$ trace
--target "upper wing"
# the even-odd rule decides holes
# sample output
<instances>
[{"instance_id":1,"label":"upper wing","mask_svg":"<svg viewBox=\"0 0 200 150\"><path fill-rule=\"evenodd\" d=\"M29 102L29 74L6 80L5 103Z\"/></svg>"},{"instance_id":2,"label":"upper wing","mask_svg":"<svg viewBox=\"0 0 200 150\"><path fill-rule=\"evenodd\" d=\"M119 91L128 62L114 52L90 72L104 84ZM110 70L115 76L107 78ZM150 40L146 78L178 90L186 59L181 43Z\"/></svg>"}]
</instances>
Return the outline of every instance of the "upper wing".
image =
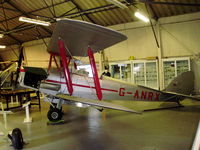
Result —
<instances>
[{"instance_id":1,"label":"upper wing","mask_svg":"<svg viewBox=\"0 0 200 150\"><path fill-rule=\"evenodd\" d=\"M57 23L55 28L54 29L48 48L48 52L59 54L58 44L58 40L59 38L63 41L68 52L66 53L75 56L86 56L88 47L89 45L93 50L93 52L97 52L106 48L122 41L126 40L127 38L126 36L118 32L108 28L98 25L90 23L83 21L67 19L60 19Z\"/></svg>"},{"instance_id":2,"label":"upper wing","mask_svg":"<svg viewBox=\"0 0 200 150\"><path fill-rule=\"evenodd\" d=\"M61 94L57 94L56 97L61 98L64 100L66 100L74 102L78 102L89 105L94 106L106 108L118 110L129 112L136 113L140 114L141 112L130 109L119 105L114 104L107 102L95 100L82 98L72 96Z\"/></svg>"}]
</instances>

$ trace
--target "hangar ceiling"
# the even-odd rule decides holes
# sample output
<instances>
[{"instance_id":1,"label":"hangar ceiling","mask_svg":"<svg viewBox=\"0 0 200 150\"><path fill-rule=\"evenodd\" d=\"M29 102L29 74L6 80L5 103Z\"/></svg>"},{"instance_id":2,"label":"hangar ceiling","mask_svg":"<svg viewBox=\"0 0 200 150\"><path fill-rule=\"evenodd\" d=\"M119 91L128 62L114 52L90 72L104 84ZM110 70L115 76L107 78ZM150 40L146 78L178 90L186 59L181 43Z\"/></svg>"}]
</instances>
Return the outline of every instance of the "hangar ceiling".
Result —
<instances>
[{"instance_id":1,"label":"hangar ceiling","mask_svg":"<svg viewBox=\"0 0 200 150\"><path fill-rule=\"evenodd\" d=\"M56 18L64 17L68 18L79 19L105 26L113 25L135 21L138 20L133 16L134 12L138 9L142 11L146 11L146 7L150 13L149 15L156 20L161 17L165 17L170 16L195 12L200 11L200 2L197 0L118 0L129 7L126 9L122 9L110 3L105 0L2 0L0 3L0 33L5 35L0 41L0 45L20 45L25 42L43 38L50 37L56 21ZM50 27L38 26L31 24L20 22L19 17L21 16L38 19L48 21L49 21L53 24Z\"/></svg>"}]
</instances>

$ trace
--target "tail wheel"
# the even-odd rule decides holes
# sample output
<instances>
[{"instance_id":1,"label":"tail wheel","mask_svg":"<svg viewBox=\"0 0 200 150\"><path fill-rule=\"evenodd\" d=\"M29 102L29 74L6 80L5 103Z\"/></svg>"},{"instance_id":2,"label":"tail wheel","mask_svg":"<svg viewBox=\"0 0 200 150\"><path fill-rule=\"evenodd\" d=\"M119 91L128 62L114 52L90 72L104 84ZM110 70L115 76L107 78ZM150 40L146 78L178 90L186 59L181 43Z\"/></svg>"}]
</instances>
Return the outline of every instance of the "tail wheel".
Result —
<instances>
[{"instance_id":1,"label":"tail wheel","mask_svg":"<svg viewBox=\"0 0 200 150\"><path fill-rule=\"evenodd\" d=\"M57 121L62 119L63 114L61 110L57 108L51 108L48 112L47 116L50 121Z\"/></svg>"},{"instance_id":2,"label":"tail wheel","mask_svg":"<svg viewBox=\"0 0 200 150\"><path fill-rule=\"evenodd\" d=\"M15 149L22 149L23 148L23 144L24 144L21 130L19 128L15 128L14 130L13 128L12 135L12 144Z\"/></svg>"}]
</instances>

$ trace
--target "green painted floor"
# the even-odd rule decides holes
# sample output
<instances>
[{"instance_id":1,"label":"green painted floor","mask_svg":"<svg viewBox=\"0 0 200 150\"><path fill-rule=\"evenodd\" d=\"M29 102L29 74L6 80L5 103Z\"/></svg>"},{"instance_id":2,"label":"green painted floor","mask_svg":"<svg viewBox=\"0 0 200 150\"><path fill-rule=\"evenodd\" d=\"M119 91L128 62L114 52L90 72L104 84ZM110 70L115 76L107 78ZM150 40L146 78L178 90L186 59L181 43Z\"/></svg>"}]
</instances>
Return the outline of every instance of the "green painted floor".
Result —
<instances>
[{"instance_id":1,"label":"green painted floor","mask_svg":"<svg viewBox=\"0 0 200 150\"><path fill-rule=\"evenodd\" d=\"M23 148L29 150L187 150L191 149L194 138L200 117L200 102L188 100L182 102L186 107L159 110L147 111L140 115L112 110L106 110L102 113L93 108L87 109L70 106L65 105L63 109L65 114L64 118L65 120L65 124L59 125L47 125L47 119L46 114L49 107L48 103L43 102L41 111L35 106L31 108L31 115L33 118L33 122L29 124L24 124L23 121L25 114L25 110L15 110L15 114L7 116L8 120L8 129L12 129L17 127L22 130L24 139L27 144ZM147 109L160 107L160 103L131 102L121 103L132 108L143 109ZM0 150L13 150L9 141L2 136L0 136ZM0 114L0 121L2 122L3 118ZM166 108L166 104L161 106ZM177 104L171 104L174 106Z\"/></svg>"}]
</instances>

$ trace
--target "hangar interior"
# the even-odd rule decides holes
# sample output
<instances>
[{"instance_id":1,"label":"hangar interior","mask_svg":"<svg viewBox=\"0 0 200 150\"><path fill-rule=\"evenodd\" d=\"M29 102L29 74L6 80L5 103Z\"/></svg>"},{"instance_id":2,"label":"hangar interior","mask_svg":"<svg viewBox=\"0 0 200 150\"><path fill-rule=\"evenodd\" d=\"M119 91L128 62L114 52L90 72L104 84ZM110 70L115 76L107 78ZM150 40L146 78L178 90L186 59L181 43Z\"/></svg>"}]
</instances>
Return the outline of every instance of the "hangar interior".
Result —
<instances>
[{"instance_id":1,"label":"hangar interior","mask_svg":"<svg viewBox=\"0 0 200 150\"><path fill-rule=\"evenodd\" d=\"M172 1L168 0L75 0L36 0L32 1L28 0L2 0L0 3L0 34L4 36L0 40L0 45L4 45L7 47L0 49L1 70L9 69L10 64L19 60L21 48L23 48L23 66L48 68L50 56L47 50L49 42L58 18L65 18L85 21L107 27L117 31L127 36L126 40L95 54L95 58L99 76L103 73L105 67L109 68L112 77L124 81L145 86L159 90L165 89L172 79L183 72L191 70L194 74L194 88L193 95L198 96L200 92L200 54L199 50L200 44L200 31L199 27L200 23L200 3L196 0L176 0ZM60 125L47 125L48 120L46 116L50 104L42 101L44 96L41 93L41 110L36 106L30 107L30 114L33 119L33 123L22 123L25 116L25 108L11 109L15 113L7 116L7 125L9 130L18 127L22 130L25 141L30 144L24 145L24 149L66 149L89 150L98 149L109 150L113 149L136 150L186 150L191 149L194 139L199 121L200 105L198 101L187 99L180 103L186 107L179 107L174 103L131 101L113 102L141 110L146 110L140 115L112 110L106 110L100 113L97 109L91 108L79 108L69 105L63 105L64 117L65 123ZM45 26L27 23L19 21L19 17L25 17L38 20L43 20L52 24L49 26ZM0 149L13 149L9 145L10 141L0 136ZM133 15L138 11L143 13L151 20L147 23L140 20ZM88 69L89 62L88 58L82 57L76 57L84 63L77 67ZM119 7L114 1L119 1L125 8ZM159 109L166 107L175 107L167 109ZM0 118L3 124L3 114Z\"/></svg>"}]
</instances>

